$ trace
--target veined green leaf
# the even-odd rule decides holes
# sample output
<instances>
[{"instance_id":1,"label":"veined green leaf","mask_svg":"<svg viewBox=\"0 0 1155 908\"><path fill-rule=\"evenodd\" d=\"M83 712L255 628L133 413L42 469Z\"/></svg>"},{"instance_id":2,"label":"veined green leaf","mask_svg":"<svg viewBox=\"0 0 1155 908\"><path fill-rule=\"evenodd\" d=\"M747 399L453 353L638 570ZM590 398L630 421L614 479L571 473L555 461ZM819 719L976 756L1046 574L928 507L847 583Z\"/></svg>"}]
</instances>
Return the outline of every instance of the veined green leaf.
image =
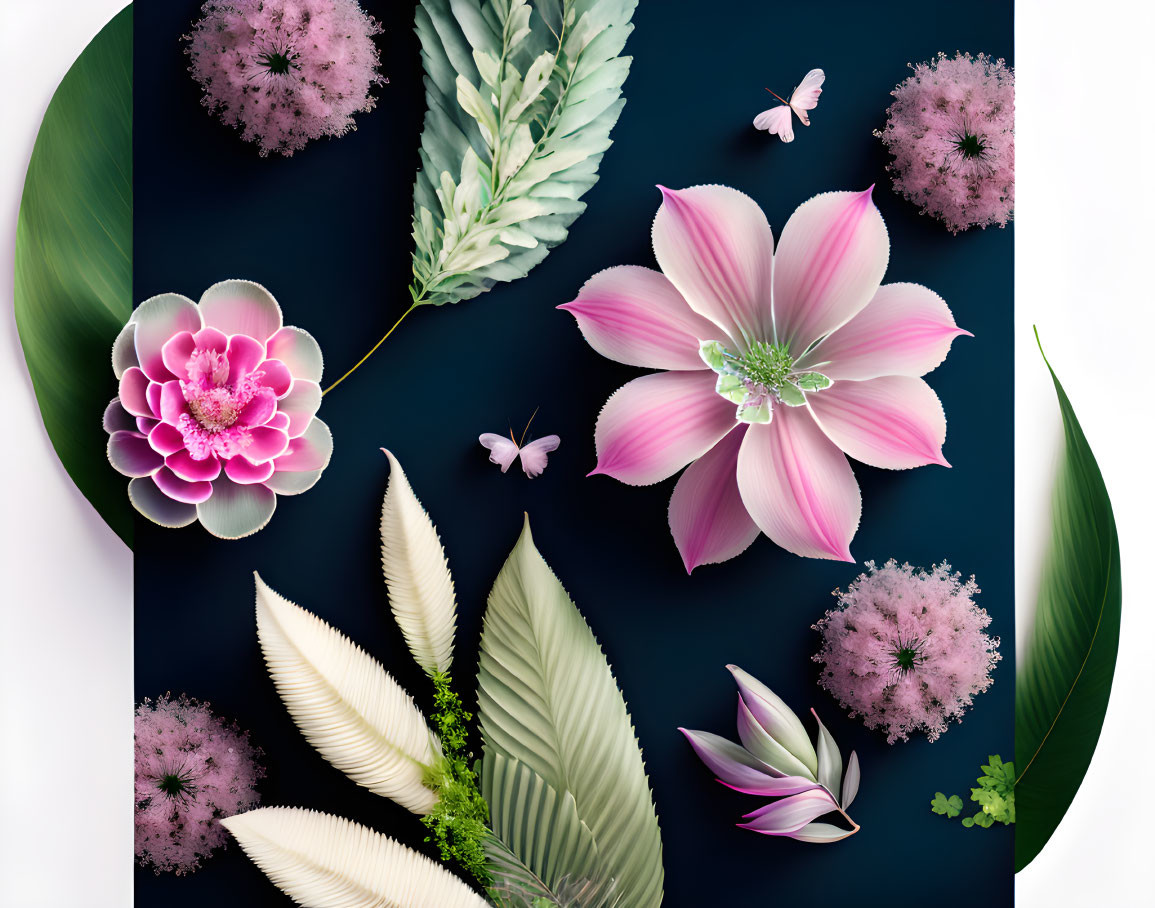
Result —
<instances>
[{"instance_id":1,"label":"veined green leaf","mask_svg":"<svg viewBox=\"0 0 1155 908\"><path fill-rule=\"evenodd\" d=\"M531 6L524 0L420 0L415 25L422 44L427 106L414 199L413 300L441 305L472 298L499 282L523 277L565 238L570 226L586 207L580 200L597 179L597 169L623 105L621 93L631 59L622 55L637 0L541 0ZM479 168L470 156L481 162L488 182L483 192L463 198L444 191L447 182L464 184Z\"/></svg>"},{"instance_id":2,"label":"veined green leaf","mask_svg":"<svg viewBox=\"0 0 1155 908\"><path fill-rule=\"evenodd\" d=\"M108 465L100 415L118 391L110 360L113 344L132 312L132 59L133 17L131 4L114 17L85 49L63 79L47 109L30 160L18 217L15 256L15 316L23 349L46 430L68 474L112 529L131 547L133 515L123 480Z\"/></svg>"},{"instance_id":3,"label":"veined green leaf","mask_svg":"<svg viewBox=\"0 0 1155 908\"><path fill-rule=\"evenodd\" d=\"M1016 870L1024 868L1039 853L1064 816L1086 772L1099 737L1108 702L1118 648L1121 608L1119 544L1110 501L1100 470L1060 382L1049 364L1064 423L1064 450L1053 490L1051 538L1043 566L1033 629L1016 678L1016 766L1021 767L1014 787L1017 805Z\"/></svg>"},{"instance_id":4,"label":"veined green leaf","mask_svg":"<svg viewBox=\"0 0 1155 908\"><path fill-rule=\"evenodd\" d=\"M644 766L624 699L594 635L534 545L527 521L523 533L496 581L489 598L481 644L479 680L479 707L486 755L484 787L491 797L491 810L520 809L518 804L504 805L491 773L500 764L496 757L519 762L562 798L572 797L577 817L591 833L598 852L591 878L615 881L615 895L632 908L655 908L661 903L663 879L661 836ZM533 864L524 852L516 856L529 865ZM528 829L527 842L541 833Z\"/></svg>"}]
</instances>

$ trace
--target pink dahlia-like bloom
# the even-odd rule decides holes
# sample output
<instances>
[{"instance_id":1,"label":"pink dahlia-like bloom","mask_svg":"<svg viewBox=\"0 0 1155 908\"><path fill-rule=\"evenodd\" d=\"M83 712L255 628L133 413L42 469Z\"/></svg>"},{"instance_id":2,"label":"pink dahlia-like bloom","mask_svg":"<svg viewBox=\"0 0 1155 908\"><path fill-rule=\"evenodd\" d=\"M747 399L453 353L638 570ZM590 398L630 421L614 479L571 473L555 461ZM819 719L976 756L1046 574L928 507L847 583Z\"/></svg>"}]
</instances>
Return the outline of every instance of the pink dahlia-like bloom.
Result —
<instances>
[{"instance_id":1,"label":"pink dahlia-like bloom","mask_svg":"<svg viewBox=\"0 0 1155 908\"><path fill-rule=\"evenodd\" d=\"M835 591L839 604L813 627L823 633L823 645L814 660L823 665L819 681L853 717L861 714L868 728L885 729L889 744L922 730L932 742L945 732L950 721L959 721L975 695L986 691L993 682L990 674L1001 657L997 651L999 640L984 633L992 618L972 600L979 591L973 577L965 582L944 563L928 572L890 560L879 570L872 561L865 563L870 573L860 575L845 592Z\"/></svg>"},{"instance_id":2,"label":"pink dahlia-like bloom","mask_svg":"<svg viewBox=\"0 0 1155 908\"><path fill-rule=\"evenodd\" d=\"M373 85L386 81L376 72L381 60L372 37L382 31L380 24L362 10L356 0L208 0L202 6L203 15L187 38L191 72L204 91L202 102L210 111L218 111L224 123L241 129L244 140L258 142L262 157L273 151L289 156L317 137L342 135L356 128L352 115L372 110L376 101L369 93Z\"/></svg>"},{"instance_id":3,"label":"pink dahlia-like bloom","mask_svg":"<svg viewBox=\"0 0 1155 908\"><path fill-rule=\"evenodd\" d=\"M315 414L321 401L322 352L314 339L302 329L282 325L281 308L261 284L230 279L208 288L197 303L174 292L153 297L138 305L113 347L113 364L120 391L105 411L104 426L109 435L108 456L114 468L132 479L127 488L131 502L142 515L165 527L183 527L197 520L211 533L227 540L247 536L265 527L275 510L277 495L295 495L313 486L330 460L333 444L329 429Z\"/></svg>"},{"instance_id":4,"label":"pink dahlia-like bloom","mask_svg":"<svg viewBox=\"0 0 1155 908\"><path fill-rule=\"evenodd\" d=\"M901 283L880 286L890 256L887 232L870 192L829 192L804 202L786 223L776 250L768 221L756 203L731 187L700 186L678 191L662 188L664 199L653 225L653 246L661 272L634 266L613 267L590 278L574 301L560 307L574 315L587 342L602 355L630 365L669 370L635 379L612 395L599 415L595 433L598 472L632 485L656 484L687 466L670 498L669 526L687 569L736 557L763 531L778 545L801 556L852 561L848 546L858 526L862 496L845 454L876 467L902 469L935 463L949 466L941 451L947 425L939 399L920 377L943 362L959 329L943 299L923 286Z\"/></svg>"},{"instance_id":5,"label":"pink dahlia-like bloom","mask_svg":"<svg viewBox=\"0 0 1155 908\"><path fill-rule=\"evenodd\" d=\"M175 871L178 875L196 870L202 861L229 838L219 819L252 809L260 802L255 783L265 774L258 762L262 752L248 741L248 733L214 715L207 705L184 696L174 700L167 695L153 703L146 699L135 711L135 856L141 865L152 865L157 872Z\"/></svg>"},{"instance_id":6,"label":"pink dahlia-like bloom","mask_svg":"<svg viewBox=\"0 0 1155 908\"><path fill-rule=\"evenodd\" d=\"M953 234L973 226L1004 225L1012 218L1014 206L1014 73L1004 62L984 55L957 54L953 59L940 53L937 59L911 66L914 74L896 87L885 128L877 133L895 159L889 166L895 190L927 213L943 221Z\"/></svg>"}]
</instances>

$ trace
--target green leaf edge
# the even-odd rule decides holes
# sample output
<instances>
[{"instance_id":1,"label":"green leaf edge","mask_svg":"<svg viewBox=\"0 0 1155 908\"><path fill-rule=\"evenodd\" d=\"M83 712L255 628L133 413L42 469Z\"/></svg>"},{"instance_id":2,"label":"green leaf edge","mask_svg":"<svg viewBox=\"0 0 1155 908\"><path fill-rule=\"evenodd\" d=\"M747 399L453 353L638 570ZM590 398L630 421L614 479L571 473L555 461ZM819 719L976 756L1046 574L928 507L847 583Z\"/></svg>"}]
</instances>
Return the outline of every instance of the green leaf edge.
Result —
<instances>
[{"instance_id":1,"label":"green leaf edge","mask_svg":"<svg viewBox=\"0 0 1155 908\"><path fill-rule=\"evenodd\" d=\"M123 482L108 462L101 416L117 389L110 361L113 342L132 312L132 72L133 8L130 3L108 22L79 55L58 86L46 110L30 158L18 215L15 254L14 309L18 333L45 429L60 460L74 483L123 542L131 548L133 540L133 511ZM123 196L105 208L92 204L94 195L105 198ZM89 227L88 243L73 242L85 226Z\"/></svg>"},{"instance_id":2,"label":"green leaf edge","mask_svg":"<svg viewBox=\"0 0 1155 908\"><path fill-rule=\"evenodd\" d=\"M1102 475L1068 398L1041 345L1036 328L1035 337L1057 393L1064 426L1064 451L1052 498L1052 534L1044 565L1031 640L1019 665L1016 683L1016 766L1022 767L1015 781L1017 824L1015 851L1016 872L1029 865L1045 845L1062 820L1087 771L1100 735L1110 694L1118 648L1122 597L1118 538L1111 505ZM1043 655L1059 634L1078 634L1077 626L1050 627L1056 618L1043 602L1049 585L1062 588L1065 562L1059 555L1063 540L1059 512L1066 483L1088 495L1082 506L1103 520L1105 552L1100 549L1099 573L1103 576L1095 626L1076 674L1067 681L1066 693L1041 737L1037 726L1030 740L1031 714L1039 705L1031 701L1040 697L1038 674L1043 665ZM1097 685L1089 689L1083 681L1090 665ZM1050 753L1066 749L1066 753L1051 761ZM1046 667L1052 674L1063 667L1050 663ZM1097 554L1082 552L1086 559Z\"/></svg>"}]
</instances>

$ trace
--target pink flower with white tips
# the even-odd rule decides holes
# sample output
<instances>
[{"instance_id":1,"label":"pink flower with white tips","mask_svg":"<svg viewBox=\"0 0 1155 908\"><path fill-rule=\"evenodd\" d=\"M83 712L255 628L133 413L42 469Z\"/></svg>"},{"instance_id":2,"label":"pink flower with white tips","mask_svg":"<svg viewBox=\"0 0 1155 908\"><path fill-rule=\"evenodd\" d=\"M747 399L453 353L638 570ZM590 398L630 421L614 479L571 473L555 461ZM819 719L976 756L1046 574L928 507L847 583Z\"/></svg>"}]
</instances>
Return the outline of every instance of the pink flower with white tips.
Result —
<instances>
[{"instance_id":1,"label":"pink flower with white tips","mask_svg":"<svg viewBox=\"0 0 1155 908\"><path fill-rule=\"evenodd\" d=\"M935 463L944 465L945 415L936 395L921 377L944 361L954 337L970 333L958 328L945 302L930 289L910 283L881 284L889 260L889 239L870 192L828 192L803 203L786 223L777 246L766 218L754 200L727 186L698 186L678 191L661 188L664 198L653 225L653 247L661 272L638 266L613 267L590 278L574 301L559 307L573 313L586 340L602 355L630 365L667 370L633 380L609 397L594 430L598 461L594 471L633 485L656 484L687 466L670 498L669 524L687 570L738 556L762 531L778 545L800 556L853 561L848 547L860 522L861 494L846 455L877 468L904 469Z\"/></svg>"},{"instance_id":2,"label":"pink flower with white tips","mask_svg":"<svg viewBox=\"0 0 1155 908\"><path fill-rule=\"evenodd\" d=\"M282 312L274 297L260 284L232 279L210 287L197 303L174 292L152 297L139 305L113 346L113 367L120 384L119 394L105 410L104 425L109 434L108 455L114 469L132 478L127 489L132 503L141 514L164 527L182 527L197 521L216 536L234 540L264 528L275 510L277 495L295 495L312 487L328 464L333 448L329 427L314 416L321 402L322 352L314 339L303 330L282 325Z\"/></svg>"}]
</instances>

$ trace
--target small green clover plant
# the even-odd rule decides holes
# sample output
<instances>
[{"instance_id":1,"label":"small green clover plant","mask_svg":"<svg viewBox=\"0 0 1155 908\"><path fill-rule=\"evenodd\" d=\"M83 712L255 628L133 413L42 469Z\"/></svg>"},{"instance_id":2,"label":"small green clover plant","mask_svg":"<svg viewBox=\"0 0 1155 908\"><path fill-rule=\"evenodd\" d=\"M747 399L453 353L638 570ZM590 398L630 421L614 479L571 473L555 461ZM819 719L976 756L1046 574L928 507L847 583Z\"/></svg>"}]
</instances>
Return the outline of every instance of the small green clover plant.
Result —
<instances>
[{"instance_id":1,"label":"small green clover plant","mask_svg":"<svg viewBox=\"0 0 1155 908\"><path fill-rule=\"evenodd\" d=\"M988 764L981 767L983 774L977 781L979 786L971 789L971 800L980 805L981 809L973 816L964 817L961 822L966 827L979 826L987 829L998 822L1008 825L1015 823L1015 771L1013 762L1004 763L998 755L990 755ZM963 801L958 795L946 796L941 792L937 792L930 805L933 813L953 818L962 813Z\"/></svg>"}]
</instances>

